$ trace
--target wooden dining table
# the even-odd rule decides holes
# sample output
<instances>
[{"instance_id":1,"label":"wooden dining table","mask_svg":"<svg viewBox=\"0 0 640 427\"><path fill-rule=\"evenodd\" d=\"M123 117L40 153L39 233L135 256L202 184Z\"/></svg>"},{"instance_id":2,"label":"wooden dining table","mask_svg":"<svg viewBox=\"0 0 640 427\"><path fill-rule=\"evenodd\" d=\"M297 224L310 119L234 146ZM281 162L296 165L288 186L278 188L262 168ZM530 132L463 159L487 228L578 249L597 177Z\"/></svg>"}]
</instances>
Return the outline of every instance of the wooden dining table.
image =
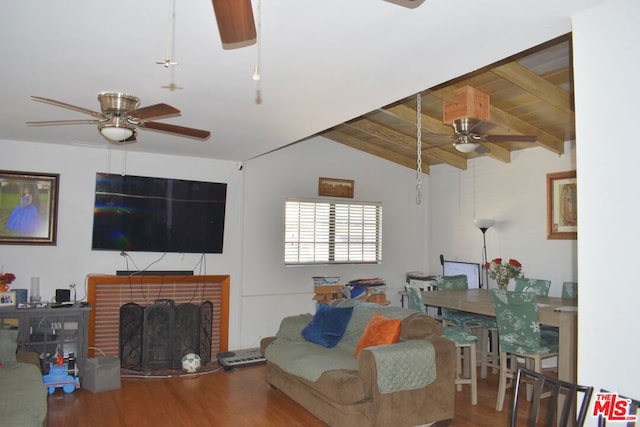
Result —
<instances>
[{"instance_id":1,"label":"wooden dining table","mask_svg":"<svg viewBox=\"0 0 640 427\"><path fill-rule=\"evenodd\" d=\"M542 325L553 326L559 328L558 378L567 381L575 383L577 375L577 309L575 300L564 299L556 297L545 297L537 296L539 320ZM453 309L495 317L495 313L489 290L483 289L471 289L473 290L429 291L423 291L423 298L426 305Z\"/></svg>"}]
</instances>

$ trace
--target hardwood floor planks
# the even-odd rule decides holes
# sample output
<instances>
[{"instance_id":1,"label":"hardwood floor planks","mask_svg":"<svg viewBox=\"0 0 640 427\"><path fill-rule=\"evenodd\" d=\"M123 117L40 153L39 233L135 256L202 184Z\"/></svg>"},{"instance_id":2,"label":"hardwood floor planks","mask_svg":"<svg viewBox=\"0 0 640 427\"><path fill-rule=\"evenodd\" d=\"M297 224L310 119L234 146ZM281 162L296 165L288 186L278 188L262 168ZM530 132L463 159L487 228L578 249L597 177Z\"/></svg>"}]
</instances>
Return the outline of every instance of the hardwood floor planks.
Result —
<instances>
[{"instance_id":1,"label":"hardwood floor planks","mask_svg":"<svg viewBox=\"0 0 640 427\"><path fill-rule=\"evenodd\" d=\"M82 388L70 394L64 394L59 388L49 398L47 427L155 426L190 426L277 427L288 426L321 427L323 423L279 391L268 385L266 381L266 370L264 366L252 366L229 371L219 371L198 376L167 379L135 379L123 378L120 389L94 394ZM478 406L470 405L468 386L456 394L456 415L450 427L494 427L507 425L511 396L506 399L504 412L495 412L495 405L497 394L497 375L491 373L487 379L479 379Z\"/></svg>"}]
</instances>

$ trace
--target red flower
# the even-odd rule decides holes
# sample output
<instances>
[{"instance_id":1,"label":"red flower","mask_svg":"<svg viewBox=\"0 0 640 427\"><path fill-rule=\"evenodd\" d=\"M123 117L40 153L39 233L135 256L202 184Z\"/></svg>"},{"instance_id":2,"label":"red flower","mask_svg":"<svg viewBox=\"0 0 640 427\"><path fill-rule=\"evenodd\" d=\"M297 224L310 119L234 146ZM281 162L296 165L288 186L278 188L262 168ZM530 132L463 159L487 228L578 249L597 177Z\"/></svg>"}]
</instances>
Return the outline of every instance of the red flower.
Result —
<instances>
[{"instance_id":1,"label":"red flower","mask_svg":"<svg viewBox=\"0 0 640 427\"><path fill-rule=\"evenodd\" d=\"M492 260L492 263L496 264L500 264L502 263L502 259L500 258L496 258Z\"/></svg>"},{"instance_id":2,"label":"red flower","mask_svg":"<svg viewBox=\"0 0 640 427\"><path fill-rule=\"evenodd\" d=\"M522 267L521 263L518 261L514 259L510 259L509 262L509 264L514 266L517 267Z\"/></svg>"},{"instance_id":3,"label":"red flower","mask_svg":"<svg viewBox=\"0 0 640 427\"><path fill-rule=\"evenodd\" d=\"M5 283L3 284L8 284L12 283L15 279L16 277L14 274L10 273L3 273L5 274L0 274L0 282Z\"/></svg>"},{"instance_id":4,"label":"red flower","mask_svg":"<svg viewBox=\"0 0 640 427\"><path fill-rule=\"evenodd\" d=\"M488 262L486 262L485 265L485 269L489 269L491 264Z\"/></svg>"}]
</instances>

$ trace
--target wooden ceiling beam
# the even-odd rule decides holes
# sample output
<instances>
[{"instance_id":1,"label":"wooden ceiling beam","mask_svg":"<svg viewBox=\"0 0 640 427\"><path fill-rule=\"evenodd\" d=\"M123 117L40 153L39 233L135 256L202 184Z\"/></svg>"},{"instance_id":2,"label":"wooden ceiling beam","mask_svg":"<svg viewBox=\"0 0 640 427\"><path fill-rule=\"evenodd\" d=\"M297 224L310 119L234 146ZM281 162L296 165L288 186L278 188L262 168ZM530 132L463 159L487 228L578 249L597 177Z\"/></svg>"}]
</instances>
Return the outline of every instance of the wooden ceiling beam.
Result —
<instances>
[{"instance_id":1,"label":"wooden ceiling beam","mask_svg":"<svg viewBox=\"0 0 640 427\"><path fill-rule=\"evenodd\" d=\"M415 138L409 136L367 119L359 119L347 123L347 125L367 134L384 140L392 144L398 145L404 148L416 150L416 142ZM430 157L446 163L459 169L466 170L467 166L466 158L461 157L455 154L440 148L432 148L430 153L423 152L423 157Z\"/></svg>"},{"instance_id":2,"label":"wooden ceiling beam","mask_svg":"<svg viewBox=\"0 0 640 427\"><path fill-rule=\"evenodd\" d=\"M507 164L511 162L511 151L506 148L502 145L494 143L482 143L486 148L490 150L486 155L487 156Z\"/></svg>"},{"instance_id":3,"label":"wooden ceiling beam","mask_svg":"<svg viewBox=\"0 0 640 427\"><path fill-rule=\"evenodd\" d=\"M376 145L364 141L340 131L335 128L334 129L321 133L320 135L334 141L358 150L390 161L405 167L412 169L416 168L416 162L415 158L411 158ZM422 166L423 173L429 174L429 165L423 161Z\"/></svg>"},{"instance_id":4,"label":"wooden ceiling beam","mask_svg":"<svg viewBox=\"0 0 640 427\"><path fill-rule=\"evenodd\" d=\"M427 158L431 157L440 161L448 164L461 170L467 170L467 159L447 150L437 147L431 147L423 150L422 156Z\"/></svg>"},{"instance_id":5,"label":"wooden ceiling beam","mask_svg":"<svg viewBox=\"0 0 640 427\"><path fill-rule=\"evenodd\" d=\"M453 131L451 127L443 123L442 120L429 116L423 113L421 119L421 123L423 130L425 129L432 133L437 133L447 135L452 135ZM403 104L399 104L379 110L387 114L390 114L397 118L416 125L416 111L413 109Z\"/></svg>"},{"instance_id":6,"label":"wooden ceiling beam","mask_svg":"<svg viewBox=\"0 0 640 427\"><path fill-rule=\"evenodd\" d=\"M394 144L410 149L415 149L416 143L415 137L411 137L403 133L394 130L365 118L359 118L346 123L346 125L365 133L388 142Z\"/></svg>"},{"instance_id":7,"label":"wooden ceiling beam","mask_svg":"<svg viewBox=\"0 0 640 427\"><path fill-rule=\"evenodd\" d=\"M493 68L491 71L500 77L510 82L556 108L561 112L570 116L574 115L570 93L551 83L517 62L512 62Z\"/></svg>"},{"instance_id":8,"label":"wooden ceiling beam","mask_svg":"<svg viewBox=\"0 0 640 427\"><path fill-rule=\"evenodd\" d=\"M536 135L537 139L536 144L557 154L564 154L564 141L539 128L532 125L502 110L492 106L491 109L491 122L507 129L511 129L523 135Z\"/></svg>"},{"instance_id":9,"label":"wooden ceiling beam","mask_svg":"<svg viewBox=\"0 0 640 427\"><path fill-rule=\"evenodd\" d=\"M423 91L421 123L423 165L447 164L465 170L469 160L483 155L504 163L511 163L511 151L526 149L530 147L542 147L556 154L564 154L565 140L575 138L573 95L571 91L571 77L570 59L565 58L571 47L566 41L550 50L539 51L541 55L524 57L520 55ZM372 111L326 131L326 136L330 139L408 167L415 169L416 143L416 95L411 95L385 107ZM484 149L467 154L456 151L453 146L453 126L444 123L448 112L451 119L468 116L494 124L495 128L487 126L481 129L491 135L535 135L538 140L534 143L513 141L482 143ZM487 106L486 97L475 98L477 92L493 95L495 104L489 103L489 108L475 108ZM534 73L534 69L549 70L541 74Z\"/></svg>"}]
</instances>

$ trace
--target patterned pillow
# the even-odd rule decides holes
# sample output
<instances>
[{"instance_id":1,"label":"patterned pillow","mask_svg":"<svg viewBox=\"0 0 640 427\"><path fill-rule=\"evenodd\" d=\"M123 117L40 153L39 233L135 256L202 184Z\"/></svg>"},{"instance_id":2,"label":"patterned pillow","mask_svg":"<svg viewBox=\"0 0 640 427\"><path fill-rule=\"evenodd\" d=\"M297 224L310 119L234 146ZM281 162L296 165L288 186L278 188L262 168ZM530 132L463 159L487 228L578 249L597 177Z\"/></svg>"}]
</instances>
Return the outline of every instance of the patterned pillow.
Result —
<instances>
[{"instance_id":1,"label":"patterned pillow","mask_svg":"<svg viewBox=\"0 0 640 427\"><path fill-rule=\"evenodd\" d=\"M353 311L353 307L338 307L321 304L319 305L316 313L308 324L302 331L302 335L306 340L323 346L329 348L335 347L342 337L352 315Z\"/></svg>"},{"instance_id":2,"label":"patterned pillow","mask_svg":"<svg viewBox=\"0 0 640 427\"><path fill-rule=\"evenodd\" d=\"M356 348L354 355L357 358L360 352L363 348L387 344L392 344L398 342L400 336L402 323L402 319L392 319L384 317L380 314L376 313L371 319L361 337Z\"/></svg>"}]
</instances>

